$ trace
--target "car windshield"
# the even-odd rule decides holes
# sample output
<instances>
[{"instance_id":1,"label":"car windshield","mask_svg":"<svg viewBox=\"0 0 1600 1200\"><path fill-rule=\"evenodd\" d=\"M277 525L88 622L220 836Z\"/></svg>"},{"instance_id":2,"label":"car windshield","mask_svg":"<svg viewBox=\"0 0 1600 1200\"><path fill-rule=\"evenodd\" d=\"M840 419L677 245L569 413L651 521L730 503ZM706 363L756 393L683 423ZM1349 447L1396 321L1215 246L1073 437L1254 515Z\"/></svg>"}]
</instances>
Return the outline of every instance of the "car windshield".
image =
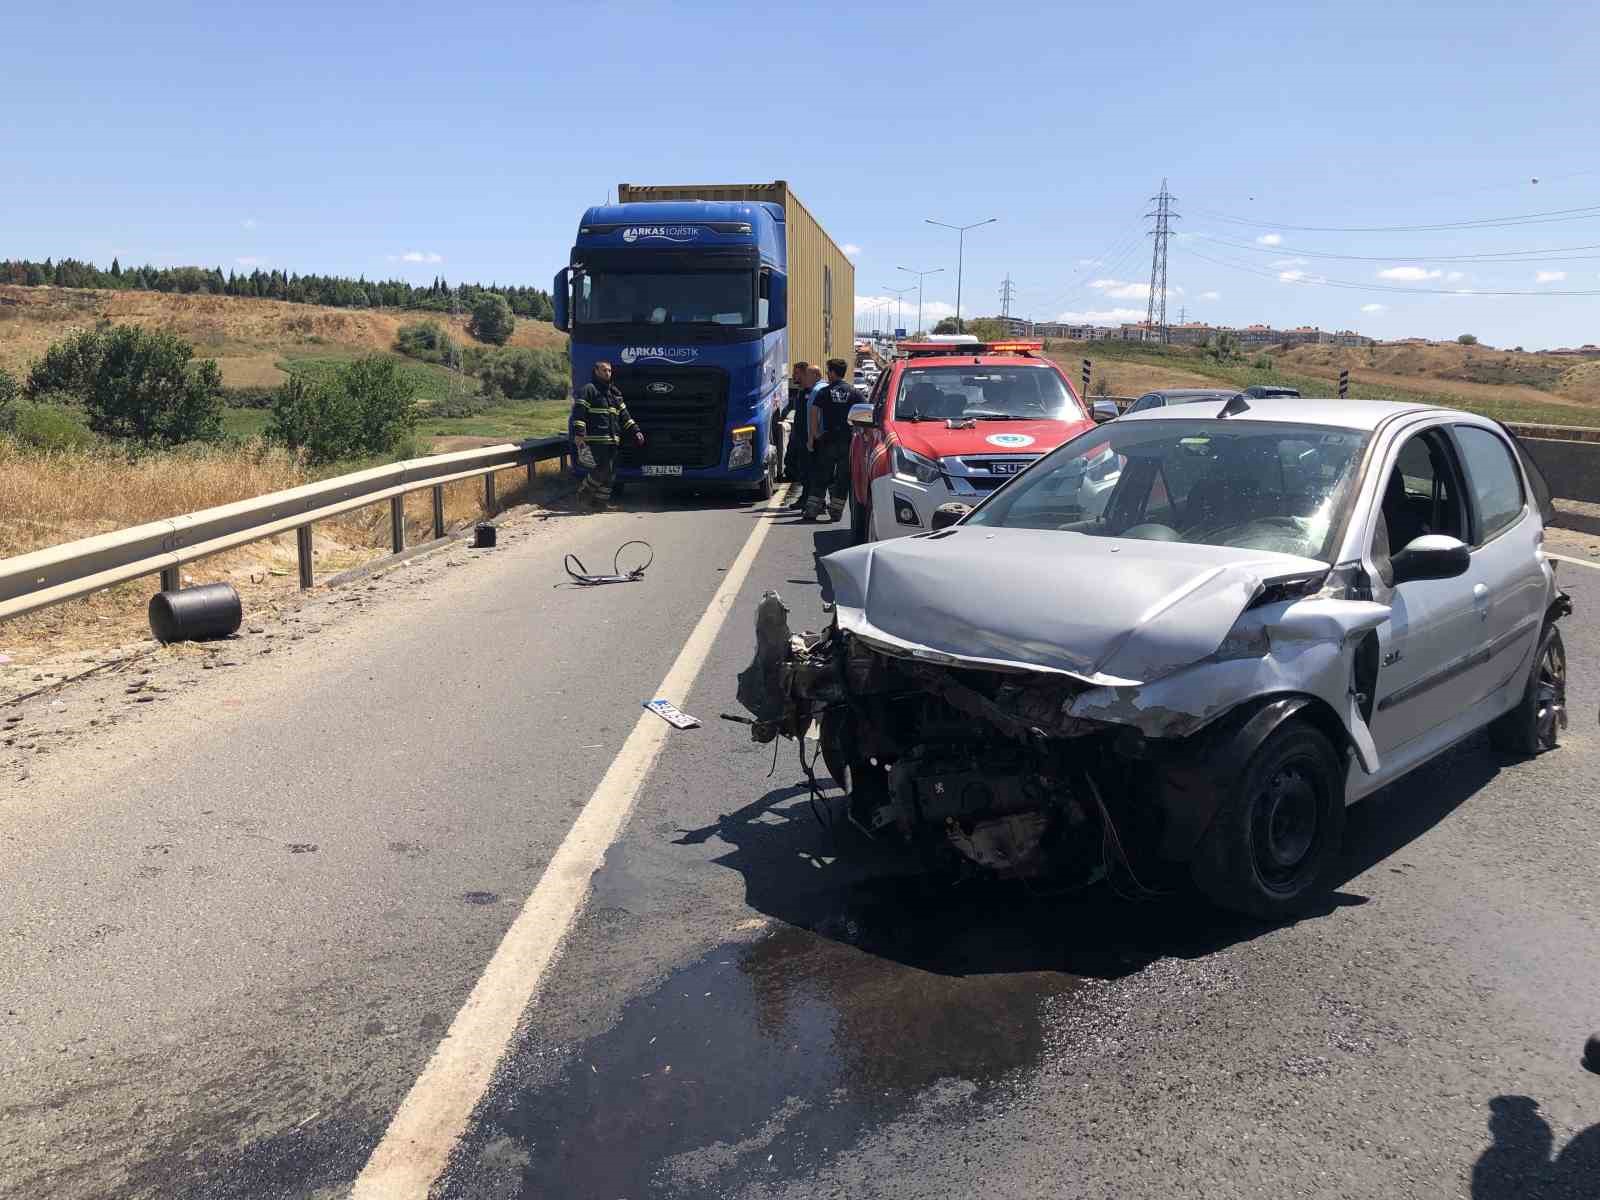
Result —
<instances>
[{"instance_id":1,"label":"car windshield","mask_svg":"<svg viewBox=\"0 0 1600 1200\"><path fill-rule=\"evenodd\" d=\"M1111 422L1069 441L972 512L969 525L1061 530L1099 536L1245 548L1327 560L1351 500L1368 432L1345 428L1211 418Z\"/></svg>"},{"instance_id":2,"label":"car windshield","mask_svg":"<svg viewBox=\"0 0 1600 1200\"><path fill-rule=\"evenodd\" d=\"M590 272L579 276L575 290L575 319L579 324L712 325L747 327L754 324L754 282L748 271L658 272Z\"/></svg>"},{"instance_id":3,"label":"car windshield","mask_svg":"<svg viewBox=\"0 0 1600 1200\"><path fill-rule=\"evenodd\" d=\"M907 368L901 375L895 402L895 417L901 420L937 420L956 419L1013 420L1040 419L1079 420L1083 412L1059 373L1050 366L945 365Z\"/></svg>"}]
</instances>

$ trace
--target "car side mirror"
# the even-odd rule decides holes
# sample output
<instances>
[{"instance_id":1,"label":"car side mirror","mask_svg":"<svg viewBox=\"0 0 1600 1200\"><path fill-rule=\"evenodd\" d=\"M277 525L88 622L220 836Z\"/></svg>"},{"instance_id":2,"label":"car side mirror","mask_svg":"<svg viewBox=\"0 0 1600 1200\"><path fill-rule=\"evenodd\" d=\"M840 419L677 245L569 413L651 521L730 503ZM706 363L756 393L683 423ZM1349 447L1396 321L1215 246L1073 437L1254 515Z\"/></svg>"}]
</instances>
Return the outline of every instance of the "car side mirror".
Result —
<instances>
[{"instance_id":1,"label":"car side mirror","mask_svg":"<svg viewBox=\"0 0 1600 1200\"><path fill-rule=\"evenodd\" d=\"M936 507L930 518L930 525L932 530L939 530L956 524L972 511L972 507L963 503L951 501L940 505Z\"/></svg>"},{"instance_id":2,"label":"car side mirror","mask_svg":"<svg viewBox=\"0 0 1600 1200\"><path fill-rule=\"evenodd\" d=\"M851 405L847 413L847 424L856 427L870 428L875 425L874 416L874 407L871 403L862 402Z\"/></svg>"},{"instance_id":3,"label":"car side mirror","mask_svg":"<svg viewBox=\"0 0 1600 1200\"><path fill-rule=\"evenodd\" d=\"M1455 578L1465 573L1470 565L1470 548L1460 540L1448 535L1430 534L1417 537L1391 558L1395 585L1418 580L1438 580Z\"/></svg>"},{"instance_id":4,"label":"car side mirror","mask_svg":"<svg viewBox=\"0 0 1600 1200\"><path fill-rule=\"evenodd\" d=\"M1120 414L1114 401L1101 399L1092 402L1091 411L1092 419L1097 423L1104 423L1116 419Z\"/></svg>"}]
</instances>

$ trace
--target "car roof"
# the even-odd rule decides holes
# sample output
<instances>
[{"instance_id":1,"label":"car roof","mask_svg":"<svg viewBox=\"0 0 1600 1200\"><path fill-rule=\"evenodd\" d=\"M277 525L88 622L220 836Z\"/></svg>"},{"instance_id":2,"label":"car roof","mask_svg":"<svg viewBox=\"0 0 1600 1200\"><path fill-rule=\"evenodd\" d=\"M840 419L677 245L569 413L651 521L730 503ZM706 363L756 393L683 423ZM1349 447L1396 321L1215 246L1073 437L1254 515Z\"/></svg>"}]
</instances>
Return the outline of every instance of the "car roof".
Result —
<instances>
[{"instance_id":1,"label":"car roof","mask_svg":"<svg viewBox=\"0 0 1600 1200\"><path fill-rule=\"evenodd\" d=\"M1157 395L1170 399L1201 399L1213 396L1225 399L1237 393L1238 389L1208 388L1188 388L1186 389L1153 389L1144 395Z\"/></svg>"},{"instance_id":2,"label":"car roof","mask_svg":"<svg viewBox=\"0 0 1600 1200\"><path fill-rule=\"evenodd\" d=\"M1276 421L1284 423L1342 427L1372 431L1389 418L1409 413L1436 412L1464 416L1472 415L1422 404L1354 399L1273 397L1247 399L1248 407L1228 420ZM1196 420L1192 406L1168 406L1124 414L1118 421L1173 420Z\"/></svg>"}]
</instances>

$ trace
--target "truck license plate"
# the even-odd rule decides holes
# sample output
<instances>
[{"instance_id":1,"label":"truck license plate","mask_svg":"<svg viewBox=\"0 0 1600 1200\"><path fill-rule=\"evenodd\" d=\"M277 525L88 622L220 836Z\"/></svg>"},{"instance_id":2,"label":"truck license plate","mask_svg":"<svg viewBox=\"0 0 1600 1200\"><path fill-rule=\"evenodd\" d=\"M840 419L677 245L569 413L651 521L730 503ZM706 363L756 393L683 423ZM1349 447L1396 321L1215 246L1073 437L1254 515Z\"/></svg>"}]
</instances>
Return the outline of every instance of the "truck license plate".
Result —
<instances>
[{"instance_id":1,"label":"truck license plate","mask_svg":"<svg viewBox=\"0 0 1600 1200\"><path fill-rule=\"evenodd\" d=\"M681 476L684 468L680 465L651 465L642 465L641 472L643 476Z\"/></svg>"}]
</instances>

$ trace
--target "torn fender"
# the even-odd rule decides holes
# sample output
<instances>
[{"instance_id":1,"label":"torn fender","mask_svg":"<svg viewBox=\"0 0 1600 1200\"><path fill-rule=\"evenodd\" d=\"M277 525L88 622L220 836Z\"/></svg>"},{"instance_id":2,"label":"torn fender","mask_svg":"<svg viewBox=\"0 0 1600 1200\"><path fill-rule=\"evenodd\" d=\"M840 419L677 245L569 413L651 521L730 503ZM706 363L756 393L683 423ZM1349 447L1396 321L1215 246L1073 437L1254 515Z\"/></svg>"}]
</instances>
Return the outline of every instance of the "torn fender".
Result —
<instances>
[{"instance_id":1,"label":"torn fender","mask_svg":"<svg viewBox=\"0 0 1600 1200\"><path fill-rule=\"evenodd\" d=\"M1152 738L1186 738L1242 704L1266 696L1294 694L1311 695L1325 702L1344 727L1364 771L1374 773L1380 762L1354 686L1356 653L1364 638L1390 617L1389 606L1370 602L1311 598L1247 611L1228 633L1217 654L1143 686L1100 686L1075 696L1068 711L1072 717L1127 725Z\"/></svg>"}]
</instances>

